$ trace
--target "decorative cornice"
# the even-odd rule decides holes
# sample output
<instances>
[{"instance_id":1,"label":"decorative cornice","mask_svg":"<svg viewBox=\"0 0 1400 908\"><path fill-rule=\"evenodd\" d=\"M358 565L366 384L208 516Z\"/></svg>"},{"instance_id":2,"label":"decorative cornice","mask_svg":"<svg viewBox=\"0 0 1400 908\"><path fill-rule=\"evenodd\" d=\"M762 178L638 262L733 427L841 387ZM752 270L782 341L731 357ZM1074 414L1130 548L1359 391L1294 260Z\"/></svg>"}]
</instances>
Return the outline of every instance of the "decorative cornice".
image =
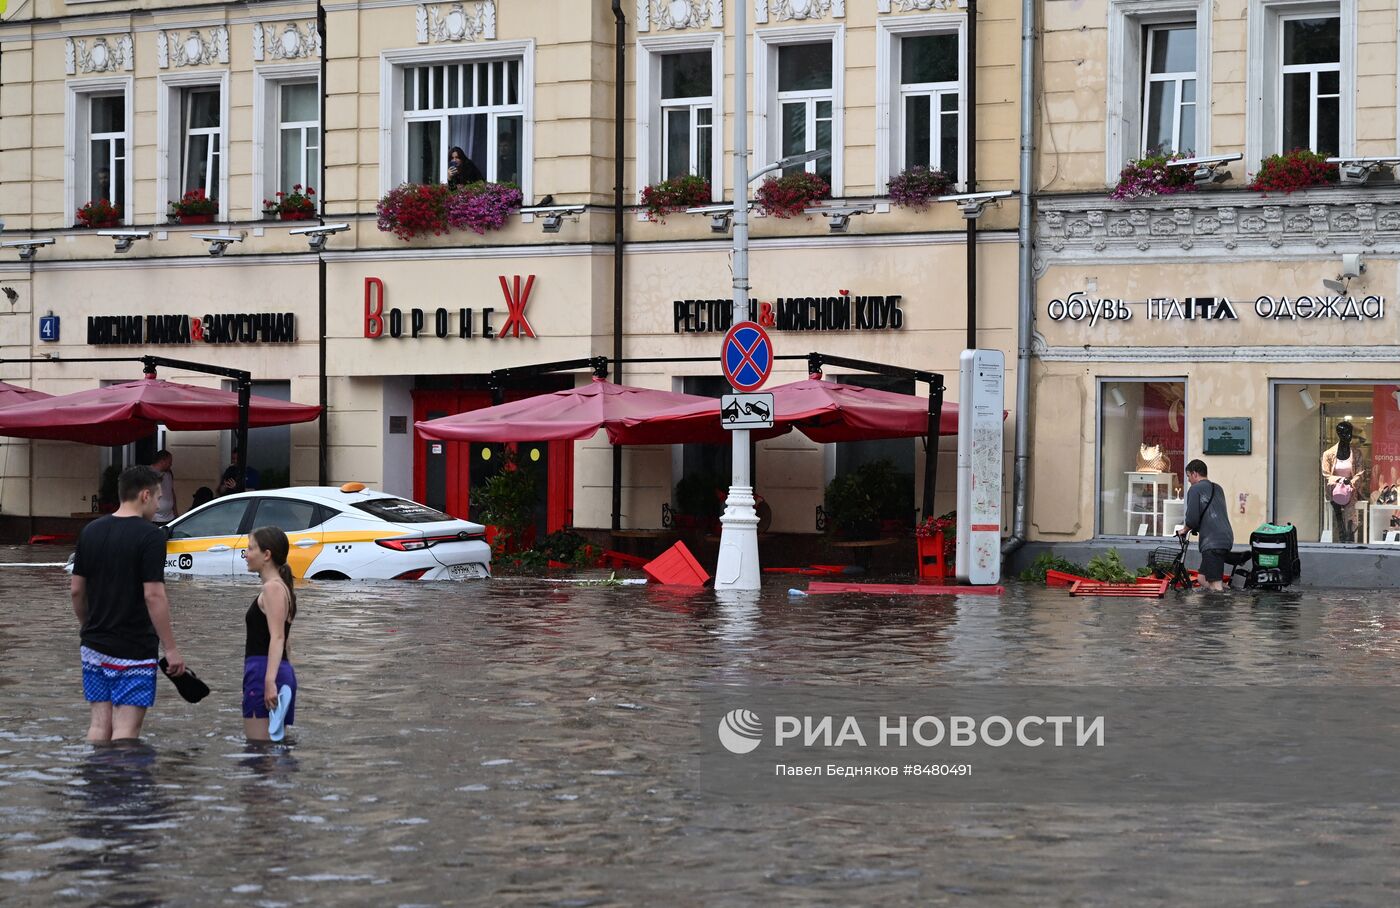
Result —
<instances>
[{"instance_id":1,"label":"decorative cornice","mask_svg":"<svg viewBox=\"0 0 1400 908\"><path fill-rule=\"evenodd\" d=\"M256 23L252 28L254 61L275 60L291 60L320 56L320 39L314 19L300 23L288 21L284 23Z\"/></svg>"},{"instance_id":2,"label":"decorative cornice","mask_svg":"<svg viewBox=\"0 0 1400 908\"><path fill-rule=\"evenodd\" d=\"M796 21L829 18L845 18L846 0L754 0L754 20L756 24L765 24L769 22L770 13L775 21Z\"/></svg>"},{"instance_id":3,"label":"decorative cornice","mask_svg":"<svg viewBox=\"0 0 1400 908\"><path fill-rule=\"evenodd\" d=\"M1282 195L1264 195L1248 191L1215 192L1115 202L1100 196L1040 197L1036 203L1035 244L1038 271L1060 261L1140 260L1163 257L1173 260L1270 257L1291 254L1315 254L1320 250L1363 251L1400 245L1400 195L1391 190L1327 188Z\"/></svg>"},{"instance_id":4,"label":"decorative cornice","mask_svg":"<svg viewBox=\"0 0 1400 908\"><path fill-rule=\"evenodd\" d=\"M229 63L229 33L225 26L216 26L204 31L194 29L184 32L172 30L163 30L157 33L157 61L159 68L164 69L174 66L193 66L208 65L216 62L224 64Z\"/></svg>"},{"instance_id":5,"label":"decorative cornice","mask_svg":"<svg viewBox=\"0 0 1400 908\"><path fill-rule=\"evenodd\" d=\"M115 36L103 36L90 40L69 38L65 40L65 62L67 75L109 72L131 71L134 65L133 42L132 35L128 33Z\"/></svg>"},{"instance_id":6,"label":"decorative cornice","mask_svg":"<svg viewBox=\"0 0 1400 908\"><path fill-rule=\"evenodd\" d=\"M1045 362L1149 362L1156 363L1253 362L1299 363L1338 362L1352 364L1400 361L1400 346L1390 345L1362 346L1289 346L1285 345L1249 346L1050 346L1036 333L1032 345L1032 356Z\"/></svg>"},{"instance_id":7,"label":"decorative cornice","mask_svg":"<svg viewBox=\"0 0 1400 908\"><path fill-rule=\"evenodd\" d=\"M445 6L441 4L419 4L415 12L418 44L449 43L471 41L494 40L496 36L496 0L480 0L473 3L454 3Z\"/></svg>"},{"instance_id":8,"label":"decorative cornice","mask_svg":"<svg viewBox=\"0 0 1400 908\"><path fill-rule=\"evenodd\" d=\"M895 12L926 12L936 10L946 10L954 8L966 8L968 0L877 0L877 12L884 14Z\"/></svg>"},{"instance_id":9,"label":"decorative cornice","mask_svg":"<svg viewBox=\"0 0 1400 908\"><path fill-rule=\"evenodd\" d=\"M723 0L637 0L636 9L637 32L644 33L654 27L658 31L706 27L706 22L712 28L723 28Z\"/></svg>"}]
</instances>

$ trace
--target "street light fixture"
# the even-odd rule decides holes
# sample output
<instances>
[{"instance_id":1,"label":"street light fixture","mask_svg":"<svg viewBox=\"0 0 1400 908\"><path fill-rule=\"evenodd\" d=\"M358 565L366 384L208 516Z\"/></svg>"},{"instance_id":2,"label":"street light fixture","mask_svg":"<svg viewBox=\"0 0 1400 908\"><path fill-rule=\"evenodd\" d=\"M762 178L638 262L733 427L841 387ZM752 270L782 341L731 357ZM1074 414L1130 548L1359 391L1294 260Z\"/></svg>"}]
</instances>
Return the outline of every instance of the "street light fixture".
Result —
<instances>
[{"instance_id":1,"label":"street light fixture","mask_svg":"<svg viewBox=\"0 0 1400 908\"><path fill-rule=\"evenodd\" d=\"M208 254L212 257L221 257L225 252L230 244L236 242L240 243L244 240L243 232L236 234L192 234L193 238L204 241L209 244Z\"/></svg>"},{"instance_id":2,"label":"street light fixture","mask_svg":"<svg viewBox=\"0 0 1400 908\"><path fill-rule=\"evenodd\" d=\"M543 215L542 230L546 233L560 233L563 219L567 216L570 220L577 221L587 206L580 204L578 205L556 205L523 207L519 209L520 214Z\"/></svg>"},{"instance_id":3,"label":"street light fixture","mask_svg":"<svg viewBox=\"0 0 1400 908\"><path fill-rule=\"evenodd\" d=\"M1229 170L1223 169L1223 165L1241 160L1243 155L1238 153L1224 155L1197 157L1168 161L1165 166L1169 168L1193 167L1192 176L1193 182L1197 185L1206 185L1226 182L1232 178L1232 174Z\"/></svg>"},{"instance_id":4,"label":"street light fixture","mask_svg":"<svg viewBox=\"0 0 1400 908\"><path fill-rule=\"evenodd\" d=\"M0 248L9 248L16 249L19 253L19 258L24 261L32 261L39 247L51 245L55 242L53 237L35 239L8 241L0 243Z\"/></svg>"},{"instance_id":5,"label":"street light fixture","mask_svg":"<svg viewBox=\"0 0 1400 908\"><path fill-rule=\"evenodd\" d=\"M1394 157L1329 157L1325 162L1339 165L1340 182L1344 184L1363 185L1375 178L1382 179L1394 179L1394 168L1400 165L1400 158Z\"/></svg>"},{"instance_id":6,"label":"street light fixture","mask_svg":"<svg viewBox=\"0 0 1400 908\"><path fill-rule=\"evenodd\" d=\"M341 223L325 224L288 230L290 235L305 235L308 240L310 251L319 253L324 250L328 237L333 234L349 230L351 225L343 222Z\"/></svg>"},{"instance_id":7,"label":"street light fixture","mask_svg":"<svg viewBox=\"0 0 1400 908\"><path fill-rule=\"evenodd\" d=\"M1014 195L1013 190L1000 190L980 192L944 195L937 198L937 202L956 202L965 220L976 220L981 216L988 203L999 208L1001 199L1008 198Z\"/></svg>"},{"instance_id":8,"label":"street light fixture","mask_svg":"<svg viewBox=\"0 0 1400 908\"><path fill-rule=\"evenodd\" d=\"M151 230L135 230L114 229L110 230L99 230L98 235L113 238L115 243L114 248L114 253L124 253L130 250L136 239L149 239L151 235Z\"/></svg>"}]
</instances>

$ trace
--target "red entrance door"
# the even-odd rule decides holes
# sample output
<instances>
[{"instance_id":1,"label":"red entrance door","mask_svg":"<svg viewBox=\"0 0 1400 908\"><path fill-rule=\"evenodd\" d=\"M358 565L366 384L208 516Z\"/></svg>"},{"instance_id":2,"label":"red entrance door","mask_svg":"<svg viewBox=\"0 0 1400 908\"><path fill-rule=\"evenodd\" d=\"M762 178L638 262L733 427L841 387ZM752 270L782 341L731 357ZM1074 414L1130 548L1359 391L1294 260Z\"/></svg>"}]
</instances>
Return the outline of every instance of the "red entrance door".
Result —
<instances>
[{"instance_id":1,"label":"red entrance door","mask_svg":"<svg viewBox=\"0 0 1400 908\"><path fill-rule=\"evenodd\" d=\"M472 507L471 489L482 484L502 468L509 450L521 461L532 463L543 469L546 479L545 503L537 510L536 531L542 535L572 524L572 468L573 442L486 444L426 440L415 432L414 487L416 500L459 518L484 522ZM414 390L414 422L475 410L492 405L491 394L483 391ZM507 401L531 396L530 391L507 394Z\"/></svg>"}]
</instances>

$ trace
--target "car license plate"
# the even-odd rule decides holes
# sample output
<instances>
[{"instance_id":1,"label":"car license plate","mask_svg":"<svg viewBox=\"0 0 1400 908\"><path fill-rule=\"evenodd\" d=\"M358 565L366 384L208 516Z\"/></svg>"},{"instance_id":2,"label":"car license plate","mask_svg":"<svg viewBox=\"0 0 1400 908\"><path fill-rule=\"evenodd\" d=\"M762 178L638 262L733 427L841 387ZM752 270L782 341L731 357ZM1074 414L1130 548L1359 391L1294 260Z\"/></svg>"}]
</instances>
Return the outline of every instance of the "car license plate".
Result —
<instances>
[{"instance_id":1,"label":"car license plate","mask_svg":"<svg viewBox=\"0 0 1400 908\"><path fill-rule=\"evenodd\" d=\"M486 575L484 567L479 563L470 563L449 566L448 577L453 580L476 579L484 578Z\"/></svg>"}]
</instances>

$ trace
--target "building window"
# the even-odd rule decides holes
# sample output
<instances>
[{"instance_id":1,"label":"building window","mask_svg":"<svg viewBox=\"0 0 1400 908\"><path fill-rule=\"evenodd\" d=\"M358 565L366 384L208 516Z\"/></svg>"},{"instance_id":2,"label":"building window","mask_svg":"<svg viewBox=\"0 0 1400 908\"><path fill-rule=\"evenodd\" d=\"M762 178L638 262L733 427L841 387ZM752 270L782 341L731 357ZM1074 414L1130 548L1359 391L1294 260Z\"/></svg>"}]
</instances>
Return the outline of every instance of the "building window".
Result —
<instances>
[{"instance_id":1,"label":"building window","mask_svg":"<svg viewBox=\"0 0 1400 908\"><path fill-rule=\"evenodd\" d=\"M89 202L104 199L122 208L123 222L130 223L131 174L127 165L131 136L130 79L81 80L69 83L65 119L69 127L65 140L65 207L71 220L78 208Z\"/></svg>"},{"instance_id":2,"label":"building window","mask_svg":"<svg viewBox=\"0 0 1400 908\"><path fill-rule=\"evenodd\" d=\"M1273 446L1270 459L1274 472L1270 506L1272 522L1295 524L1300 542L1380 544L1400 545L1400 506L1397 501L1400 484L1400 385L1343 382L1289 383L1275 383Z\"/></svg>"},{"instance_id":3,"label":"building window","mask_svg":"<svg viewBox=\"0 0 1400 908\"><path fill-rule=\"evenodd\" d=\"M217 87L202 86L185 88L181 91L180 178L180 193L202 190L208 198L217 199L219 195L223 133L221 110L221 90Z\"/></svg>"},{"instance_id":4,"label":"building window","mask_svg":"<svg viewBox=\"0 0 1400 908\"><path fill-rule=\"evenodd\" d=\"M782 45L777 48L777 68L775 142L779 158L820 150L831 151L833 136L833 62L830 42ZM817 173L830 183L832 175L832 156L783 169L784 176L802 171Z\"/></svg>"},{"instance_id":5,"label":"building window","mask_svg":"<svg viewBox=\"0 0 1400 908\"><path fill-rule=\"evenodd\" d=\"M658 113L662 124L661 173L663 180L694 174L714 184L714 116L712 54L708 51L688 51L662 55L660 64L661 86Z\"/></svg>"},{"instance_id":6,"label":"building window","mask_svg":"<svg viewBox=\"0 0 1400 908\"><path fill-rule=\"evenodd\" d=\"M1099 533L1103 535L1149 536L1170 536L1184 516L1183 480L1185 463L1187 415L1185 381L1162 379L1143 380L1105 379L1099 383Z\"/></svg>"},{"instance_id":7,"label":"building window","mask_svg":"<svg viewBox=\"0 0 1400 908\"><path fill-rule=\"evenodd\" d=\"M954 32L903 37L899 43L900 93L898 116L902 135L900 169L916 166L942 171L959 180L961 133L960 35Z\"/></svg>"},{"instance_id":8,"label":"building window","mask_svg":"<svg viewBox=\"0 0 1400 908\"><path fill-rule=\"evenodd\" d=\"M523 157L522 136L524 117L522 63L521 59L498 59L455 63L439 63L404 68L402 89L407 151L403 177L411 183L447 182L447 153L454 147L463 149L468 164L465 180L520 183Z\"/></svg>"},{"instance_id":9,"label":"building window","mask_svg":"<svg viewBox=\"0 0 1400 908\"><path fill-rule=\"evenodd\" d=\"M319 94L317 82L299 82L278 84L278 188L284 192L290 192L293 186L299 184L304 187L317 185L320 165Z\"/></svg>"},{"instance_id":10,"label":"building window","mask_svg":"<svg viewBox=\"0 0 1400 908\"><path fill-rule=\"evenodd\" d=\"M1151 26L1146 29L1144 65L1143 106L1144 111L1141 150L1143 156L1180 153L1189 155L1195 152L1196 102L1196 30L1194 26Z\"/></svg>"},{"instance_id":11,"label":"building window","mask_svg":"<svg viewBox=\"0 0 1400 908\"><path fill-rule=\"evenodd\" d=\"M1280 23L1281 73L1278 127L1282 152L1303 148L1335 156L1340 150L1341 72L1340 16L1281 18Z\"/></svg>"}]
</instances>

